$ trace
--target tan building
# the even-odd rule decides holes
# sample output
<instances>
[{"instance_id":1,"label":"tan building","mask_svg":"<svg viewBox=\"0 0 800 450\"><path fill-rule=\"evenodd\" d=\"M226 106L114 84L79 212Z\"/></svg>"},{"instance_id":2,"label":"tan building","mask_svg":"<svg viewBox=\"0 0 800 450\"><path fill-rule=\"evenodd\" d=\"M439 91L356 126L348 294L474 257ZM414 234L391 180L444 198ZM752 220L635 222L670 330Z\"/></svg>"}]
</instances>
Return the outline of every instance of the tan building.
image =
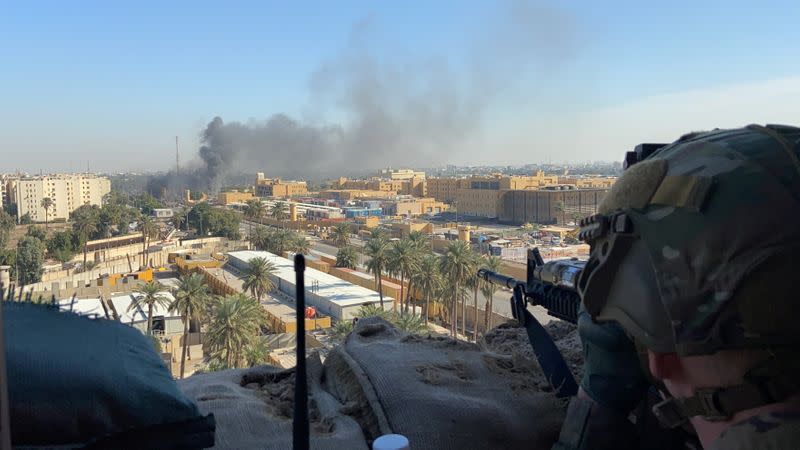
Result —
<instances>
[{"instance_id":1,"label":"tan building","mask_svg":"<svg viewBox=\"0 0 800 450\"><path fill-rule=\"evenodd\" d=\"M49 175L19 178L14 184L9 196L17 205L18 219L28 213L33 221L39 222L56 219L68 219L70 214L82 205L93 205L102 206L104 196L110 192L110 179L92 174L53 174ZM42 198L50 198L52 205L47 212L42 206Z\"/></svg>"},{"instance_id":2,"label":"tan building","mask_svg":"<svg viewBox=\"0 0 800 450\"><path fill-rule=\"evenodd\" d=\"M220 192L218 195L218 203L224 205L228 205L232 203L243 203L256 197L250 192L245 192L231 191L229 192Z\"/></svg>"},{"instance_id":3,"label":"tan building","mask_svg":"<svg viewBox=\"0 0 800 450\"><path fill-rule=\"evenodd\" d=\"M437 214L447 210L447 204L437 201L432 198L408 198L404 199L399 199L387 207L387 215L413 217L425 214Z\"/></svg>"},{"instance_id":4,"label":"tan building","mask_svg":"<svg viewBox=\"0 0 800 450\"><path fill-rule=\"evenodd\" d=\"M352 180L342 177L339 178L332 183L333 190L365 190L389 192L400 195L411 195L424 198L427 194L427 185L423 172L421 177L415 176L405 179L387 179L373 178L365 180Z\"/></svg>"},{"instance_id":5,"label":"tan building","mask_svg":"<svg viewBox=\"0 0 800 450\"><path fill-rule=\"evenodd\" d=\"M255 194L259 197L278 197L285 198L306 195L308 191L306 182L302 181L283 181L279 178L272 179L265 177L263 173L257 173L255 188Z\"/></svg>"},{"instance_id":6,"label":"tan building","mask_svg":"<svg viewBox=\"0 0 800 450\"><path fill-rule=\"evenodd\" d=\"M509 223L520 224L527 222L545 224L565 224L597 213L597 206L608 193L608 189L578 189L573 186L560 186L538 190L516 190L502 191L503 193L499 215L500 221Z\"/></svg>"},{"instance_id":7,"label":"tan building","mask_svg":"<svg viewBox=\"0 0 800 450\"><path fill-rule=\"evenodd\" d=\"M387 178L393 180L408 180L414 178L425 179L425 172L421 171L415 171L411 169L382 169L378 175L383 178Z\"/></svg>"},{"instance_id":8,"label":"tan building","mask_svg":"<svg viewBox=\"0 0 800 450\"><path fill-rule=\"evenodd\" d=\"M457 192L461 185L463 179L457 178L444 177L442 178L427 178L427 195L439 201L450 203L455 201Z\"/></svg>"},{"instance_id":9,"label":"tan building","mask_svg":"<svg viewBox=\"0 0 800 450\"><path fill-rule=\"evenodd\" d=\"M581 189L597 188L606 189L610 189L616 181L618 177L558 177L558 184L573 185Z\"/></svg>"},{"instance_id":10,"label":"tan building","mask_svg":"<svg viewBox=\"0 0 800 450\"><path fill-rule=\"evenodd\" d=\"M318 198L340 201L349 201L359 199L383 199L392 198L398 195L394 192L377 190L349 189L331 189L318 192Z\"/></svg>"}]
</instances>

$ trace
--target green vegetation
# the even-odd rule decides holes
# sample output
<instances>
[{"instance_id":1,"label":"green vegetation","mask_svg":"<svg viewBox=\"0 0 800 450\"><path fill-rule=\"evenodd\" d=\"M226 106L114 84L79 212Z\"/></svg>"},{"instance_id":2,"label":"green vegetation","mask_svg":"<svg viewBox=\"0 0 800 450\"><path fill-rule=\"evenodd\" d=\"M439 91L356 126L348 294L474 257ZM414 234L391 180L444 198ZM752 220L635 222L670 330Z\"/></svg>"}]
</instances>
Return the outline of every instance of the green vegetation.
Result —
<instances>
[{"instance_id":1,"label":"green vegetation","mask_svg":"<svg viewBox=\"0 0 800 450\"><path fill-rule=\"evenodd\" d=\"M22 225L29 225L33 223L32 219L29 213L26 213L20 217L19 222Z\"/></svg>"},{"instance_id":2,"label":"green vegetation","mask_svg":"<svg viewBox=\"0 0 800 450\"><path fill-rule=\"evenodd\" d=\"M277 255L281 255L286 251L291 251L297 253L308 253L311 247L310 242L300 233L291 230L280 228L270 228L263 226L258 226L251 234L250 239L251 245L256 249L270 252Z\"/></svg>"},{"instance_id":3,"label":"green vegetation","mask_svg":"<svg viewBox=\"0 0 800 450\"><path fill-rule=\"evenodd\" d=\"M239 228L240 220L239 216L236 212L229 210L214 208L207 203L203 202L196 205L191 209L188 215L190 225L197 230L201 236L211 235L236 240L241 238Z\"/></svg>"},{"instance_id":4,"label":"green vegetation","mask_svg":"<svg viewBox=\"0 0 800 450\"><path fill-rule=\"evenodd\" d=\"M476 260L475 256L468 243L461 241L454 241L448 245L440 263L440 270L448 283L448 289L449 293L444 300L449 303L451 318L451 333L455 338L457 329L457 306L460 301L465 302L466 298L463 290L467 282L470 277L476 277Z\"/></svg>"},{"instance_id":5,"label":"green vegetation","mask_svg":"<svg viewBox=\"0 0 800 450\"><path fill-rule=\"evenodd\" d=\"M270 278L275 274L276 267L272 262L264 258L257 257L250 260L247 267L244 272L244 277L243 290L248 291L260 302L264 295L274 289L274 285Z\"/></svg>"},{"instance_id":6,"label":"green vegetation","mask_svg":"<svg viewBox=\"0 0 800 450\"><path fill-rule=\"evenodd\" d=\"M42 241L34 237L26 236L18 243L15 262L16 264L16 270L17 280L20 285L26 285L39 282L43 273L43 269L44 257L46 249Z\"/></svg>"},{"instance_id":7,"label":"green vegetation","mask_svg":"<svg viewBox=\"0 0 800 450\"><path fill-rule=\"evenodd\" d=\"M280 222L286 220L288 217L287 209L287 205L284 201L279 201L274 204L270 210L270 214L272 218Z\"/></svg>"},{"instance_id":8,"label":"green vegetation","mask_svg":"<svg viewBox=\"0 0 800 450\"><path fill-rule=\"evenodd\" d=\"M78 236L71 230L67 229L67 230L57 232L52 235L46 242L47 251L49 255L63 263L70 261L75 254L80 250L82 244Z\"/></svg>"},{"instance_id":9,"label":"green vegetation","mask_svg":"<svg viewBox=\"0 0 800 450\"><path fill-rule=\"evenodd\" d=\"M151 281L136 288L135 291L138 295L134 296L133 300L129 306L128 311L147 307L147 327L146 332L148 335L152 334L152 329L153 311L155 304L164 307L168 307L170 302L168 298L162 294L167 289L162 285L155 281Z\"/></svg>"},{"instance_id":10,"label":"green vegetation","mask_svg":"<svg viewBox=\"0 0 800 450\"><path fill-rule=\"evenodd\" d=\"M480 284L480 290L486 301L485 308L485 329L492 329L492 324L493 298L498 288L495 284L487 282L482 280ZM500 258L496 256L490 255L483 259L481 266L482 267L494 272L500 272L502 267L502 262Z\"/></svg>"},{"instance_id":11,"label":"green vegetation","mask_svg":"<svg viewBox=\"0 0 800 450\"><path fill-rule=\"evenodd\" d=\"M408 305L410 297L410 292L406 292L407 296L403 297L405 281L410 279L413 273L417 270L420 253L419 249L414 242L407 238L394 242L390 249L389 254L388 269L391 273L399 275L401 286L401 298L395 301L399 301L404 312L408 312Z\"/></svg>"},{"instance_id":12,"label":"green vegetation","mask_svg":"<svg viewBox=\"0 0 800 450\"><path fill-rule=\"evenodd\" d=\"M244 211L244 216L251 221L259 221L265 215L266 209L262 202L258 199L252 199L247 201ZM250 232L252 235L252 222L250 225Z\"/></svg>"},{"instance_id":13,"label":"green vegetation","mask_svg":"<svg viewBox=\"0 0 800 450\"><path fill-rule=\"evenodd\" d=\"M35 225L29 225L26 232L26 236L33 237L43 242L45 242L47 239L45 230Z\"/></svg>"},{"instance_id":14,"label":"green vegetation","mask_svg":"<svg viewBox=\"0 0 800 450\"><path fill-rule=\"evenodd\" d=\"M372 317L379 317L391 323L400 330L408 333L418 335L428 332L427 326L419 316L392 312L383 309L374 305L363 305L355 315L358 319L362 319ZM343 341L354 328L354 322L350 320L340 320L335 323L330 332L334 339Z\"/></svg>"},{"instance_id":15,"label":"green vegetation","mask_svg":"<svg viewBox=\"0 0 800 450\"><path fill-rule=\"evenodd\" d=\"M46 197L41 199L41 207L45 209L45 228L48 228L48 224L49 214L50 209L53 205L52 199L48 197Z\"/></svg>"},{"instance_id":16,"label":"green vegetation","mask_svg":"<svg viewBox=\"0 0 800 450\"><path fill-rule=\"evenodd\" d=\"M207 330L204 336L205 344L209 351L212 361L208 366L216 369L235 368L242 366L249 347L258 345L260 325L265 321L265 313L258 301L253 298L243 294L234 294L217 299L214 303L211 316Z\"/></svg>"},{"instance_id":17,"label":"green vegetation","mask_svg":"<svg viewBox=\"0 0 800 450\"><path fill-rule=\"evenodd\" d=\"M339 249L336 256L336 261L335 266L338 267L353 269L357 269L358 255L355 249L351 246L346 246Z\"/></svg>"},{"instance_id":18,"label":"green vegetation","mask_svg":"<svg viewBox=\"0 0 800 450\"><path fill-rule=\"evenodd\" d=\"M385 238L384 233L376 231L381 229L377 228L372 233L371 237L366 243L364 250L364 254L370 257L366 266L368 271L374 274L375 278L377 291L379 292L381 309L384 305L382 276L384 271L387 267L389 262L389 245Z\"/></svg>"},{"instance_id":19,"label":"green vegetation","mask_svg":"<svg viewBox=\"0 0 800 450\"><path fill-rule=\"evenodd\" d=\"M15 226L15 221L13 217L4 210L0 210L0 250L4 249L8 243L12 232Z\"/></svg>"},{"instance_id":20,"label":"green vegetation","mask_svg":"<svg viewBox=\"0 0 800 450\"><path fill-rule=\"evenodd\" d=\"M419 270L412 274L412 279L414 283L424 295L424 322L426 325L429 319L428 314L430 301L441 289L443 285L443 281L439 269L439 258L432 254L427 254L420 259Z\"/></svg>"},{"instance_id":21,"label":"green vegetation","mask_svg":"<svg viewBox=\"0 0 800 450\"><path fill-rule=\"evenodd\" d=\"M335 226L332 231L332 240L335 246L341 248L350 245L350 240L351 228L348 223L342 223Z\"/></svg>"},{"instance_id":22,"label":"green vegetation","mask_svg":"<svg viewBox=\"0 0 800 450\"><path fill-rule=\"evenodd\" d=\"M132 197L131 202L132 206L140 210L142 214L149 216L153 214L154 210L159 208L163 208L163 205L156 199L148 193L142 193Z\"/></svg>"},{"instance_id":23,"label":"green vegetation","mask_svg":"<svg viewBox=\"0 0 800 450\"><path fill-rule=\"evenodd\" d=\"M201 321L205 315L210 297L210 293L203 276L197 273L182 276L179 280L179 287L172 292L175 299L169 306L169 310L180 314L184 323L183 340L180 369L180 378L184 377L186 354L187 353L189 329L191 321Z\"/></svg>"}]
</instances>

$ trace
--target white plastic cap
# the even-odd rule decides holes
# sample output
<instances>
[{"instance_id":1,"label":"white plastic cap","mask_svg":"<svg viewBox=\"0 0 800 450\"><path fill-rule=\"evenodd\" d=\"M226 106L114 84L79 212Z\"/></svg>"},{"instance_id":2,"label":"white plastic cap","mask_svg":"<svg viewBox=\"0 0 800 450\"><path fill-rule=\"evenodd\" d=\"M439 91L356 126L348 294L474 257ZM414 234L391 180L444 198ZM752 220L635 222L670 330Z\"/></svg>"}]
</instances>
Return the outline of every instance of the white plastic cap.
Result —
<instances>
[{"instance_id":1,"label":"white plastic cap","mask_svg":"<svg viewBox=\"0 0 800 450\"><path fill-rule=\"evenodd\" d=\"M397 434L390 434L388 435L383 435L374 441L372 446L373 450L410 450L409 440L405 436Z\"/></svg>"}]
</instances>

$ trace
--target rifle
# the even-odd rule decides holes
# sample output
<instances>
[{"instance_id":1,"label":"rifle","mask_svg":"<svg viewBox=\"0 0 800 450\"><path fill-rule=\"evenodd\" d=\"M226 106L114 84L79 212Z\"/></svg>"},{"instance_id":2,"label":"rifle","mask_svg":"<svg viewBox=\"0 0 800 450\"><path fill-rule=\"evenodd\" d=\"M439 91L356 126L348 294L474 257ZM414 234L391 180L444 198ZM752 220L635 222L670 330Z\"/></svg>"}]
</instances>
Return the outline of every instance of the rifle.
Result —
<instances>
[{"instance_id":1,"label":"rifle","mask_svg":"<svg viewBox=\"0 0 800 450\"><path fill-rule=\"evenodd\" d=\"M544 262L538 248L528 249L527 262L527 280L523 282L501 274L484 269L478 270L478 277L488 282L506 287L512 290L511 307L513 317L524 326L537 359L545 375L550 382L558 397L574 396L579 389L563 357L550 336L541 324L527 309L528 303L544 307L551 316L576 324L581 300L575 286L586 262L573 258Z\"/></svg>"}]
</instances>

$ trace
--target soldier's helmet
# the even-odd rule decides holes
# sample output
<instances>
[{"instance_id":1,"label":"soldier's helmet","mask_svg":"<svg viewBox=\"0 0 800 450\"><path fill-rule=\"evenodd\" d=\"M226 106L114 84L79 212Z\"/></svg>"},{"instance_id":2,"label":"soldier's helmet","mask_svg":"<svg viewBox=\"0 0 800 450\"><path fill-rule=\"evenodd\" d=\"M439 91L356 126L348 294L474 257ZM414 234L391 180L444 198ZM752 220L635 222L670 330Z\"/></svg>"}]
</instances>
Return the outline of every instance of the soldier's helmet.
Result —
<instances>
[{"instance_id":1,"label":"soldier's helmet","mask_svg":"<svg viewBox=\"0 0 800 450\"><path fill-rule=\"evenodd\" d=\"M800 331L798 292L800 236L800 127L751 125L744 128L693 133L659 149L627 168L600 206L598 215L582 221L580 236L591 245L591 255L578 283L587 311L596 321L617 321L640 344L656 352L675 352L682 356L711 354L723 349L799 349Z\"/></svg>"}]
</instances>

